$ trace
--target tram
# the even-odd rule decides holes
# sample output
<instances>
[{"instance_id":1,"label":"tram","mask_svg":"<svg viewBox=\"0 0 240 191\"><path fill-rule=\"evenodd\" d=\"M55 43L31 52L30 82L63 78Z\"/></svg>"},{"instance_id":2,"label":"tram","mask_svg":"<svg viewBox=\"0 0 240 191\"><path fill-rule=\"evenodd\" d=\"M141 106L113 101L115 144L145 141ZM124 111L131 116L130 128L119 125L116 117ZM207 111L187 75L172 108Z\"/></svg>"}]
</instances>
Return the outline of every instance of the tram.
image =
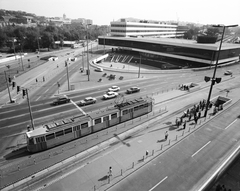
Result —
<instances>
[{"instance_id":1,"label":"tram","mask_svg":"<svg viewBox=\"0 0 240 191\"><path fill-rule=\"evenodd\" d=\"M113 106L104 110L94 112L83 115L63 119L45 124L35 128L34 130L29 130L26 132L27 144L27 150L32 153L41 151L46 150L59 145L88 135L105 129L110 128L116 125L135 118L146 114L151 112L153 107L154 100L150 97L143 98L141 97L135 99L127 100L121 103L116 104Z\"/></svg>"}]
</instances>

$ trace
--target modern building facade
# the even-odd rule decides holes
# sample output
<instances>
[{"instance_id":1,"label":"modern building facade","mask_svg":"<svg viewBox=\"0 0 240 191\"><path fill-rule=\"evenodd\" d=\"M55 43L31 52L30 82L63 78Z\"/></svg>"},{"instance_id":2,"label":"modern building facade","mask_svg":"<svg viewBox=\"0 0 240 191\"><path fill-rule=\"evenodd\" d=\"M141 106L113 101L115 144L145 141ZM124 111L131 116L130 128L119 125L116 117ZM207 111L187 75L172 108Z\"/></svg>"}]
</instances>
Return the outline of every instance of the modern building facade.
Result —
<instances>
[{"instance_id":1,"label":"modern building facade","mask_svg":"<svg viewBox=\"0 0 240 191\"><path fill-rule=\"evenodd\" d=\"M122 37L144 37L148 36L155 37L166 37L170 38L177 37L182 37L184 33L187 29L187 27L178 27L178 23L168 22L154 21L142 20L126 18L124 18L117 21L111 22L111 36Z\"/></svg>"},{"instance_id":2,"label":"modern building facade","mask_svg":"<svg viewBox=\"0 0 240 191\"><path fill-rule=\"evenodd\" d=\"M198 43L194 40L177 39L169 38L143 38L121 37L109 37L103 36L98 39L99 44L102 45L114 47L118 52L123 51L128 51L132 53L140 54L147 64L157 67L162 68L163 64L173 65L181 67L191 68L208 66L216 64L219 47L220 42L212 43ZM240 50L240 44L223 43L220 54L218 64L225 64L230 62L234 62L239 60Z\"/></svg>"}]
</instances>

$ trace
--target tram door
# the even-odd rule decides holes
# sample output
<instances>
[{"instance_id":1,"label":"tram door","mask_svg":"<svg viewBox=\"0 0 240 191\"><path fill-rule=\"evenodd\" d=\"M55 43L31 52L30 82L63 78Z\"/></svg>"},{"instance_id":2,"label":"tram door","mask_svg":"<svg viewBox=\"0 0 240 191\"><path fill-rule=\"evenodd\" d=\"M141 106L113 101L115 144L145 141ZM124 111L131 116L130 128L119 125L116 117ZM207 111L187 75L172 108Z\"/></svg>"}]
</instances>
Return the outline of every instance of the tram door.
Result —
<instances>
[{"instance_id":1,"label":"tram door","mask_svg":"<svg viewBox=\"0 0 240 191\"><path fill-rule=\"evenodd\" d=\"M130 119L134 118L133 111L134 113L134 109L132 108L130 109L129 110Z\"/></svg>"},{"instance_id":2,"label":"tram door","mask_svg":"<svg viewBox=\"0 0 240 191\"><path fill-rule=\"evenodd\" d=\"M104 118L103 116L103 128L105 128L109 127L109 116L105 116Z\"/></svg>"}]
</instances>

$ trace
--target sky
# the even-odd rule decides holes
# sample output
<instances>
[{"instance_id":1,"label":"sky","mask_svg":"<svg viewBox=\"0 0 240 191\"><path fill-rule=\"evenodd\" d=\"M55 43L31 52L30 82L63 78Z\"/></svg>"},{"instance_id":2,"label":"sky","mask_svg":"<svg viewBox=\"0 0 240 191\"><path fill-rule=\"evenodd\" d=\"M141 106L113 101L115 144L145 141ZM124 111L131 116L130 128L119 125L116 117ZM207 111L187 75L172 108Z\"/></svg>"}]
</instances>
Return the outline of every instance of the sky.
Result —
<instances>
[{"instance_id":1,"label":"sky","mask_svg":"<svg viewBox=\"0 0 240 191\"><path fill-rule=\"evenodd\" d=\"M110 22L115 21L121 18L126 18L130 17L139 19L163 21L167 21L192 22L202 24L216 24L233 25L238 24L240 27L240 0L230 0L226 1L220 0L145 0L147 1L139 0L66 0L0 0L0 9L20 11L23 11L36 14L37 16L54 17L61 17L66 13L66 17L71 19L84 18L93 20L93 24L100 25L110 25Z\"/></svg>"}]
</instances>

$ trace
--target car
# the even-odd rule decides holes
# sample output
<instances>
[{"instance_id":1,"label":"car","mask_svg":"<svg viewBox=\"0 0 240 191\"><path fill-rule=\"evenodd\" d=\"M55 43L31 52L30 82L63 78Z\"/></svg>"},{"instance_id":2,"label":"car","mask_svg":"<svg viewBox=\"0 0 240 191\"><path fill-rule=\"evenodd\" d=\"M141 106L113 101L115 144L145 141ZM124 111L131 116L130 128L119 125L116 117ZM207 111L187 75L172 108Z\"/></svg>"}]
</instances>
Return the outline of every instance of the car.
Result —
<instances>
[{"instance_id":1,"label":"car","mask_svg":"<svg viewBox=\"0 0 240 191\"><path fill-rule=\"evenodd\" d=\"M232 71L230 70L228 70L224 72L224 75L232 75Z\"/></svg>"},{"instance_id":2,"label":"car","mask_svg":"<svg viewBox=\"0 0 240 191\"><path fill-rule=\"evenodd\" d=\"M109 99L114 98L118 96L118 93L116 92L107 92L107 93L103 95L103 99Z\"/></svg>"},{"instance_id":3,"label":"car","mask_svg":"<svg viewBox=\"0 0 240 191\"><path fill-rule=\"evenodd\" d=\"M60 97L59 97L53 101L53 105L57 105L65 103L69 103L70 101L70 99L65 95Z\"/></svg>"},{"instance_id":4,"label":"car","mask_svg":"<svg viewBox=\"0 0 240 191\"><path fill-rule=\"evenodd\" d=\"M108 91L111 92L115 92L120 90L120 87L116 86L112 86L111 88L108 88Z\"/></svg>"},{"instance_id":5,"label":"car","mask_svg":"<svg viewBox=\"0 0 240 191\"><path fill-rule=\"evenodd\" d=\"M99 72L103 72L103 68L98 67L100 68L95 68L95 71Z\"/></svg>"},{"instance_id":6,"label":"car","mask_svg":"<svg viewBox=\"0 0 240 191\"><path fill-rule=\"evenodd\" d=\"M79 104L81 106L83 106L96 103L97 99L92 97L86 97L85 99L80 101Z\"/></svg>"},{"instance_id":7,"label":"car","mask_svg":"<svg viewBox=\"0 0 240 191\"><path fill-rule=\"evenodd\" d=\"M136 87L132 87L128 89L127 89L126 93L128 94L135 93L140 91L140 88Z\"/></svg>"}]
</instances>

